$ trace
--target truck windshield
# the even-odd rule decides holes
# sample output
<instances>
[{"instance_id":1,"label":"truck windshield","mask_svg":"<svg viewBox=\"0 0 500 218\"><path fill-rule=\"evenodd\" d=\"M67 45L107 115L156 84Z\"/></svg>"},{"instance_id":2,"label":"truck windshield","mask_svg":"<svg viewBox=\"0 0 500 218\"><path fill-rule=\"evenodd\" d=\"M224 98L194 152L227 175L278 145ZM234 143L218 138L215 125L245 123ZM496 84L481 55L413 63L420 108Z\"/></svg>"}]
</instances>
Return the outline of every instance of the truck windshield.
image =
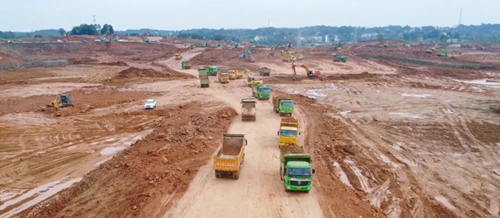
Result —
<instances>
[{"instance_id":1,"label":"truck windshield","mask_svg":"<svg viewBox=\"0 0 500 218\"><path fill-rule=\"evenodd\" d=\"M281 130L281 134L279 135L286 137L297 137L297 131L295 130Z\"/></svg>"},{"instance_id":2,"label":"truck windshield","mask_svg":"<svg viewBox=\"0 0 500 218\"><path fill-rule=\"evenodd\" d=\"M224 77L228 77L230 75L226 73L222 73L221 76Z\"/></svg>"},{"instance_id":3,"label":"truck windshield","mask_svg":"<svg viewBox=\"0 0 500 218\"><path fill-rule=\"evenodd\" d=\"M260 92L267 93L271 92L270 91L270 88L266 87L262 88L260 88Z\"/></svg>"},{"instance_id":4,"label":"truck windshield","mask_svg":"<svg viewBox=\"0 0 500 218\"><path fill-rule=\"evenodd\" d=\"M282 102L281 105L287 107L293 107L294 106L294 102L290 102L289 101L285 102Z\"/></svg>"},{"instance_id":5,"label":"truck windshield","mask_svg":"<svg viewBox=\"0 0 500 218\"><path fill-rule=\"evenodd\" d=\"M311 172L309 168L289 168L288 171L288 175L292 177L309 177L311 176Z\"/></svg>"}]
</instances>

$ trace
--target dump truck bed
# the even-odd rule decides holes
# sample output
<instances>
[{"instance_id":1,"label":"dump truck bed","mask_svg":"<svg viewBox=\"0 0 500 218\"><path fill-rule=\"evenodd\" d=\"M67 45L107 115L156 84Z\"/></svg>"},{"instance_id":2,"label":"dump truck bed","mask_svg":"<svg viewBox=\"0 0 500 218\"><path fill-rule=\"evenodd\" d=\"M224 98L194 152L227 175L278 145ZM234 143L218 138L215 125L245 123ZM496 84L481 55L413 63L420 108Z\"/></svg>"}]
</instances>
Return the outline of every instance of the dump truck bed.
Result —
<instances>
[{"instance_id":1,"label":"dump truck bed","mask_svg":"<svg viewBox=\"0 0 500 218\"><path fill-rule=\"evenodd\" d=\"M310 155L306 153L303 147L298 145L291 145L287 146L284 146L280 147L280 160L283 164L285 160L285 155L286 155L294 154L299 157L303 155Z\"/></svg>"},{"instance_id":2,"label":"dump truck bed","mask_svg":"<svg viewBox=\"0 0 500 218\"><path fill-rule=\"evenodd\" d=\"M298 129L299 125L298 120L293 117L284 117L283 119L282 117L280 124L280 128L283 127L293 127Z\"/></svg>"},{"instance_id":3,"label":"dump truck bed","mask_svg":"<svg viewBox=\"0 0 500 218\"><path fill-rule=\"evenodd\" d=\"M239 171L240 165L244 158L244 153L245 149L246 141L243 134L224 134L222 146L214 157L214 168L216 171L229 172L235 172Z\"/></svg>"}]
</instances>

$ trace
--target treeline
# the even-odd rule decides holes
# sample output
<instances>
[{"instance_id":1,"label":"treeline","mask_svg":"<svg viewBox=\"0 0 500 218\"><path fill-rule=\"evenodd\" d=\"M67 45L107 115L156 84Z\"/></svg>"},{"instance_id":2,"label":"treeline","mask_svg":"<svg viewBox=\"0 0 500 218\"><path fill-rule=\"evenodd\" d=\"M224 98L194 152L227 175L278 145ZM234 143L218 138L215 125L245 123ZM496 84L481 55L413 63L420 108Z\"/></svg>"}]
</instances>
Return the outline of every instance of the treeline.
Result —
<instances>
[{"instance_id":1,"label":"treeline","mask_svg":"<svg viewBox=\"0 0 500 218\"><path fill-rule=\"evenodd\" d=\"M398 39L410 42L418 41L433 42L456 42L460 43L473 42L479 42L500 43L500 24L462 25L454 27L441 27L427 26L421 27L399 26L373 27L374 28L346 26L335 27L329 26L314 26L299 28L273 28L273 27L253 29L194 29L178 31L141 29L120 31L115 32L112 26L107 24L101 27L100 25L83 24L74 28L68 33L72 35L99 35L108 33L126 36L139 36L145 33L151 36L172 36L184 38L241 41L257 41L261 44L281 44L290 43L294 44L301 43L324 43L328 37L330 43L352 43L370 40ZM62 35L64 31L65 30L43 30L30 33L0 32L0 38L5 38L32 37L36 35L47 36Z\"/></svg>"}]
</instances>

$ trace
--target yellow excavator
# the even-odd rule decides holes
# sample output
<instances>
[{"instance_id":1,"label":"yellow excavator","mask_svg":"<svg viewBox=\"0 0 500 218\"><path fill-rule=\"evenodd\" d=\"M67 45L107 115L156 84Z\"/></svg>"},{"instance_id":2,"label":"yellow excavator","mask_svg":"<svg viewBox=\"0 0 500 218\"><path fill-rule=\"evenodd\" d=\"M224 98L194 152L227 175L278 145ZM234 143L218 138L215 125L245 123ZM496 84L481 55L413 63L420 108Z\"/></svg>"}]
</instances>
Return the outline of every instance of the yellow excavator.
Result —
<instances>
[{"instance_id":1,"label":"yellow excavator","mask_svg":"<svg viewBox=\"0 0 500 218\"><path fill-rule=\"evenodd\" d=\"M252 71L248 70L246 70L245 73L246 74L248 78L247 79L248 85L249 87L253 87L255 85L259 84L263 84L263 79L259 77L260 78L256 78L255 75Z\"/></svg>"}]
</instances>

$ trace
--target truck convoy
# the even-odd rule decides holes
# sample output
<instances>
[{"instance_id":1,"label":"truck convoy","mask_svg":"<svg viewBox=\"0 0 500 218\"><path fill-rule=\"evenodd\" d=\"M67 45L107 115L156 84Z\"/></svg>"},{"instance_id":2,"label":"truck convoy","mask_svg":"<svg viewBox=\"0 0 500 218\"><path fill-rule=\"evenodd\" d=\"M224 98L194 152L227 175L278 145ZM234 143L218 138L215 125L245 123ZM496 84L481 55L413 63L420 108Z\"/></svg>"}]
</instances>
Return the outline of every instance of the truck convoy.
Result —
<instances>
[{"instance_id":1,"label":"truck convoy","mask_svg":"<svg viewBox=\"0 0 500 218\"><path fill-rule=\"evenodd\" d=\"M209 87L209 78L208 74L207 69L202 67L203 68L199 68L198 71L200 80L200 84L201 88L204 88Z\"/></svg>"},{"instance_id":2,"label":"truck convoy","mask_svg":"<svg viewBox=\"0 0 500 218\"><path fill-rule=\"evenodd\" d=\"M269 86L270 85L260 84L254 84L256 85L252 85L252 95L256 98L260 100L266 100L270 98L271 90Z\"/></svg>"},{"instance_id":3,"label":"truck convoy","mask_svg":"<svg viewBox=\"0 0 500 218\"><path fill-rule=\"evenodd\" d=\"M286 117L281 119L280 125L277 134L279 137L279 146L280 148L286 146L294 145L298 145L299 126L298 120L292 117Z\"/></svg>"},{"instance_id":4,"label":"truck convoy","mask_svg":"<svg viewBox=\"0 0 500 218\"><path fill-rule=\"evenodd\" d=\"M280 114L280 116L285 115L289 115L291 116L294 110L294 101L291 99L281 97L277 96L273 96L273 108L275 112Z\"/></svg>"},{"instance_id":5,"label":"truck convoy","mask_svg":"<svg viewBox=\"0 0 500 218\"><path fill-rule=\"evenodd\" d=\"M257 99L253 98L244 98L241 100L242 108L241 114L242 116L242 121L256 121L256 107Z\"/></svg>"},{"instance_id":6,"label":"truck convoy","mask_svg":"<svg viewBox=\"0 0 500 218\"><path fill-rule=\"evenodd\" d=\"M306 153L302 147L298 145L289 145L291 146L281 147L280 150L280 160L281 164L280 169L280 177L284 184L285 191L296 191L309 192L312 187L312 175L316 170L311 168L312 159L311 155Z\"/></svg>"},{"instance_id":7,"label":"truck convoy","mask_svg":"<svg viewBox=\"0 0 500 218\"><path fill-rule=\"evenodd\" d=\"M244 134L224 134L223 136L222 145L218 152L213 156L214 160L213 169L214 167L216 178L220 178L226 176L231 177L235 179L239 179L242 164L244 160L245 154L245 146L247 145L247 141L244 136Z\"/></svg>"}]
</instances>

